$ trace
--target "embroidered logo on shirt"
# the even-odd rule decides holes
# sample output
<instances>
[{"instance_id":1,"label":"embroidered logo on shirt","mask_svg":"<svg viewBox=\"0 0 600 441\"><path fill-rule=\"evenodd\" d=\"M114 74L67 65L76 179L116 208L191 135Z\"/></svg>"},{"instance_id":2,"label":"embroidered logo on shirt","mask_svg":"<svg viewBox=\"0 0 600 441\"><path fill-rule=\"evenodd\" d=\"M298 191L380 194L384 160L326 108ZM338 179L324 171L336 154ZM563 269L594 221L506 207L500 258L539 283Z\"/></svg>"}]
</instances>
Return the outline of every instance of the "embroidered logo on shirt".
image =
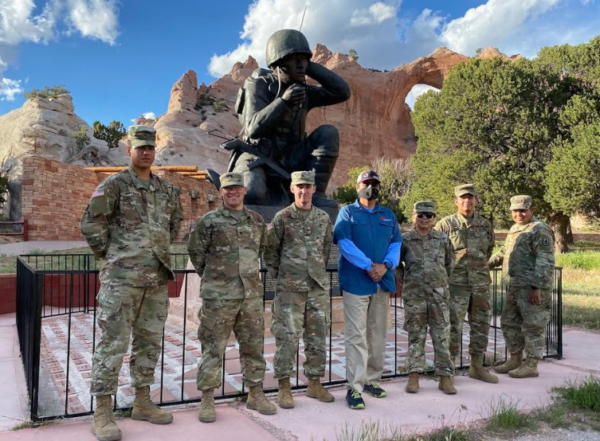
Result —
<instances>
[{"instance_id":1,"label":"embroidered logo on shirt","mask_svg":"<svg viewBox=\"0 0 600 441\"><path fill-rule=\"evenodd\" d=\"M95 191L94 191L91 197L92 198L103 196L104 196L104 190L97 190Z\"/></svg>"},{"instance_id":2,"label":"embroidered logo on shirt","mask_svg":"<svg viewBox=\"0 0 600 441\"><path fill-rule=\"evenodd\" d=\"M383 216L381 216L380 219L381 221L385 221L387 222L391 221L391 219L387 219Z\"/></svg>"}]
</instances>

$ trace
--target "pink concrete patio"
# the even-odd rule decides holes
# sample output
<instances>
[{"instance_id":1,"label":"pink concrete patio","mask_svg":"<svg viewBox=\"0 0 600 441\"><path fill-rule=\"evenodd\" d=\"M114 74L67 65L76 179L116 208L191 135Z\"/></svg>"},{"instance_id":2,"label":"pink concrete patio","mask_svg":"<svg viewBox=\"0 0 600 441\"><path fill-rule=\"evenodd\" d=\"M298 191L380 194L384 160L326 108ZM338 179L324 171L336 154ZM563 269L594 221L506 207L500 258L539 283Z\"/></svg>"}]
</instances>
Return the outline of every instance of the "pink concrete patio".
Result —
<instances>
[{"instance_id":1,"label":"pink concrete patio","mask_svg":"<svg viewBox=\"0 0 600 441\"><path fill-rule=\"evenodd\" d=\"M305 397L302 391L296 394L296 409L279 411L277 415L268 417L246 410L242 402L234 401L218 404L218 421L213 424L201 424L196 420L197 405L174 409L176 422L168 426L151 426L147 423L125 419L118 422L124 433L123 440L158 440L174 438L180 440L214 439L223 440L334 440L343 429L358 430L362 424L376 421L384 425L393 426L406 433L422 432L446 424L458 424L478 420L488 414L490 402L501 397L518 401L520 407L526 409L543 405L550 400L549 391L551 387L562 384L567 380L594 374L600 375L600 359L598 352L589 350L600 346L600 334L576 330L564 330L564 359L547 361L540 365L541 376L537 379L517 380L502 375L499 385L489 385L463 377L456 378L456 383L459 393L455 396L445 396L437 388L437 382L433 380L422 380L422 392L416 395L407 395L403 390L406 379L401 378L383 382L389 397L378 400L366 396L367 409L355 412L347 408L344 401L345 391L344 386L331 389L337 402L324 404ZM0 316L0 379L3 393L0 397L0 428L6 430L27 418L23 400L24 382L22 370L18 369L19 363L14 315ZM47 441L78 439L95 439L90 432L90 416L37 428L24 429L14 432L0 432L0 439L29 441L42 438Z\"/></svg>"}]
</instances>

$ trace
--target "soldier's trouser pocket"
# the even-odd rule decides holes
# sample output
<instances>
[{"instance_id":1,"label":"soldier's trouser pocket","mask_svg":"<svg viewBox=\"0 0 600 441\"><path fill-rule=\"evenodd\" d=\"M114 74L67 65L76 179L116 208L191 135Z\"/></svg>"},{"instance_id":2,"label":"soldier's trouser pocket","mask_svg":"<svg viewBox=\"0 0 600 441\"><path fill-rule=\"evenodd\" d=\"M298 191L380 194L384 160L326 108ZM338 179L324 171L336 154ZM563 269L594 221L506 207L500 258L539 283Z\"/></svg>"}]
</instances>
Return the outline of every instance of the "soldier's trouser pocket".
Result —
<instances>
[{"instance_id":1,"label":"soldier's trouser pocket","mask_svg":"<svg viewBox=\"0 0 600 441\"><path fill-rule=\"evenodd\" d=\"M209 389L213 389L221 385L221 370L223 366L223 356L237 315L243 300L228 300L202 299L202 306L198 312L198 317L200 321L198 328L198 339L202 345L202 357L199 362L198 371L196 382L199 390L204 391Z\"/></svg>"},{"instance_id":2,"label":"soldier's trouser pocket","mask_svg":"<svg viewBox=\"0 0 600 441\"><path fill-rule=\"evenodd\" d=\"M132 300L143 292L143 288L137 288L118 285L103 284L98 294L98 303L97 324L101 331L101 336L93 356L91 393L96 396L109 395L115 395L117 391L118 377L124 357L128 348L133 321Z\"/></svg>"}]
</instances>

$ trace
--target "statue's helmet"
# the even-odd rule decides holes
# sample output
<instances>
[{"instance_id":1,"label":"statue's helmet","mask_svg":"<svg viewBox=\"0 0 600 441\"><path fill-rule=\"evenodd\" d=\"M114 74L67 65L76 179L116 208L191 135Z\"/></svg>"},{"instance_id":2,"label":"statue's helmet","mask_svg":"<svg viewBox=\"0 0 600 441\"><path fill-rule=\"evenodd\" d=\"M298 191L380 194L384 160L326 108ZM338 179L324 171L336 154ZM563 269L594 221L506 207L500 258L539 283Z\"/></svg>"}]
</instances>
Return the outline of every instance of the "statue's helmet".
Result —
<instances>
[{"instance_id":1,"label":"statue's helmet","mask_svg":"<svg viewBox=\"0 0 600 441\"><path fill-rule=\"evenodd\" d=\"M283 29L272 34L267 43L266 52L266 63L269 68L288 55L299 53L306 55L309 60L312 56L312 51L311 51L306 37L299 31L291 29Z\"/></svg>"}]
</instances>

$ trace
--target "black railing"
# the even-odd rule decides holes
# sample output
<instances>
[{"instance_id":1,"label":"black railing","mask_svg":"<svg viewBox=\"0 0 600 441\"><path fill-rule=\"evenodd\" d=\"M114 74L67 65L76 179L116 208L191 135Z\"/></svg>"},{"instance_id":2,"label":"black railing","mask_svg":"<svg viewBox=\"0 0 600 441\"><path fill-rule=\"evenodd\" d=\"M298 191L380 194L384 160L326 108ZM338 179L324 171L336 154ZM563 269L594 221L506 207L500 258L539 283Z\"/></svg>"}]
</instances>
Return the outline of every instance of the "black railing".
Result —
<instances>
[{"instance_id":1,"label":"black railing","mask_svg":"<svg viewBox=\"0 0 600 441\"><path fill-rule=\"evenodd\" d=\"M100 287L98 263L92 255L28 255L19 257L17 267L17 324L29 395L32 421L63 417L72 417L90 414L94 407L94 400L89 393L91 377L91 360L99 333L96 327L96 296ZM198 298L198 280L194 270L188 266L188 255L178 253L171 257L176 279L169 282L169 295L181 308L176 318L168 320L163 335L163 347L156 372L157 384L152 387L153 400L161 405L173 405L200 401L200 394L196 389L194 373L201 350L195 330L198 323L194 314L187 314L199 304L194 300ZM328 272L330 279L330 316L325 385L344 384L343 324L338 318L343 312L337 278L337 268L330 266ZM391 295L388 340L394 346L387 351L393 352L393 362L387 362L384 379L405 375L405 348L398 337L405 334L402 328L403 319L401 299ZM494 270L492 283L493 315L486 358L490 365L503 361L507 354L500 326L500 312L506 293L500 282L500 270ZM550 322L547 331L546 357L562 358L562 271L556 267ZM236 358L237 347L231 339L223 363L222 387L216 394L218 399L234 398L246 394ZM126 409L130 407L133 392L126 383L127 367L125 362L115 408ZM262 275L265 305L273 297L274 283L263 268ZM298 352L294 389L306 388L306 383L301 366L301 350ZM265 381L265 391L270 392L277 391L272 372L268 372ZM267 355L273 352L274 338L268 337L265 341L265 351ZM461 356L457 368L468 367L468 357ZM468 326L466 322L464 334L468 336Z\"/></svg>"}]
</instances>

